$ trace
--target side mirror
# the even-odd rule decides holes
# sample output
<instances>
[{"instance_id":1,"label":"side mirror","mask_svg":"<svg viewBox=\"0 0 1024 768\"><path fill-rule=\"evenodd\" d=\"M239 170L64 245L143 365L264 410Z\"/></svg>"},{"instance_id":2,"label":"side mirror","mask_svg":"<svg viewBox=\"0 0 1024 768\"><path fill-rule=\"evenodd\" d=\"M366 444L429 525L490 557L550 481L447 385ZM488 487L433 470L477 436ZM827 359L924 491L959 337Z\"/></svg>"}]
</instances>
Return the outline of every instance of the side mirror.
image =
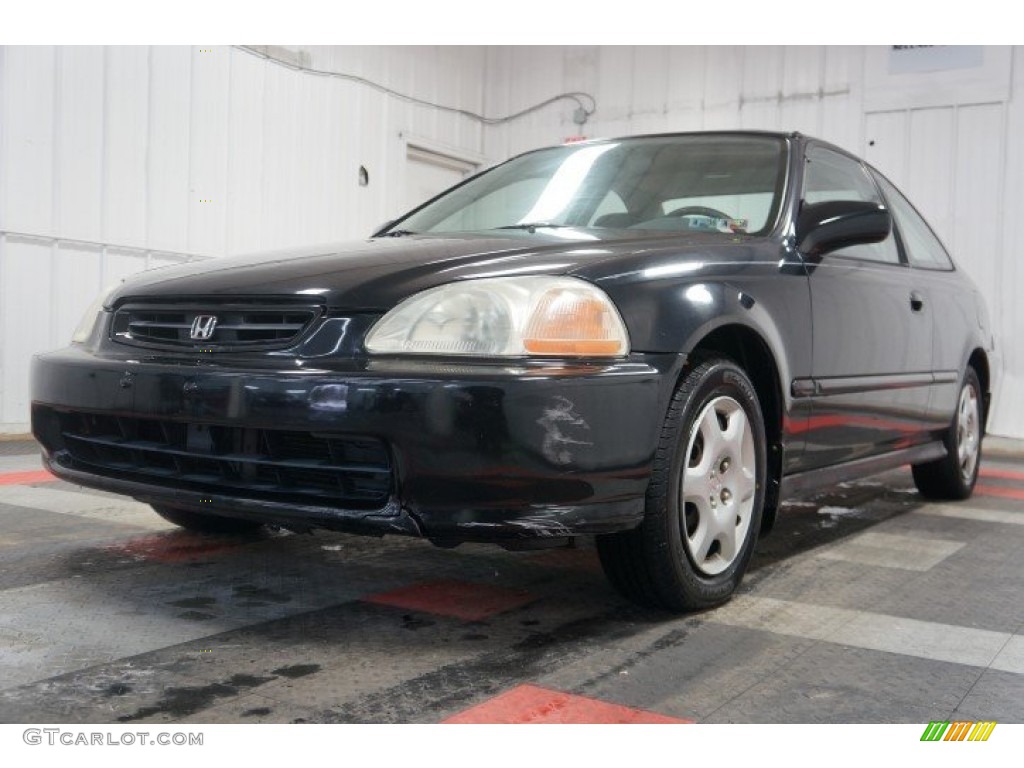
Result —
<instances>
[{"instance_id":1,"label":"side mirror","mask_svg":"<svg viewBox=\"0 0 1024 768\"><path fill-rule=\"evenodd\" d=\"M797 249L806 256L814 258L851 246L881 242L889 236L892 226L892 218L888 209L882 204L862 201L829 201L820 203L803 205L797 220L796 231Z\"/></svg>"}]
</instances>

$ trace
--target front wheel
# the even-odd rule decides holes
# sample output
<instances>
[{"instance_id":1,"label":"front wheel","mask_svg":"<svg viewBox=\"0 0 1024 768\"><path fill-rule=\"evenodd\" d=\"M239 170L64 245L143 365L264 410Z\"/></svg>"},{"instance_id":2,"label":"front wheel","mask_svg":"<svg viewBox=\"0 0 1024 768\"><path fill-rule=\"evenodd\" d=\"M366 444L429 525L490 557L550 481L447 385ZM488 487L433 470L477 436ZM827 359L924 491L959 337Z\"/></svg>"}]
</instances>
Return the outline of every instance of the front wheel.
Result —
<instances>
[{"instance_id":1,"label":"front wheel","mask_svg":"<svg viewBox=\"0 0 1024 768\"><path fill-rule=\"evenodd\" d=\"M939 500L962 500L970 497L976 482L981 459L981 447L984 418L982 391L978 375L972 367L968 367L965 374L953 422L943 438L948 454L940 459L911 467L916 487L924 497Z\"/></svg>"},{"instance_id":2,"label":"front wheel","mask_svg":"<svg viewBox=\"0 0 1024 768\"><path fill-rule=\"evenodd\" d=\"M634 530L597 537L600 560L611 583L628 598L646 606L679 611L703 609L726 601L738 586L753 553L763 511L766 470L766 437L758 396L745 372L729 359L709 359L689 371L675 392L662 430L646 501L646 513L642 524Z\"/></svg>"}]
</instances>

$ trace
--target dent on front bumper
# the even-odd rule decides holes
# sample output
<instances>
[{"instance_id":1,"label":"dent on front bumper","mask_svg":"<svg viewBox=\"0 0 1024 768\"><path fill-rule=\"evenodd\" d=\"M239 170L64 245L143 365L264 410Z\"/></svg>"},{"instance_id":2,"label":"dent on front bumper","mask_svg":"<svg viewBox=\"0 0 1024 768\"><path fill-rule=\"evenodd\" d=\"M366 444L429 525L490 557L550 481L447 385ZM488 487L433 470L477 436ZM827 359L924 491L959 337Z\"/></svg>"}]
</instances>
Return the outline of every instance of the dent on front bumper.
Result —
<instances>
[{"instance_id":1,"label":"dent on front bumper","mask_svg":"<svg viewBox=\"0 0 1024 768\"><path fill-rule=\"evenodd\" d=\"M431 362L382 361L348 364L344 370L252 366L104 358L78 346L33 359L33 428L51 471L72 482L129 495L141 500L302 528L318 527L362 533L402 533L442 540L496 540L609 532L634 527L640 521L657 438L678 360L674 355L637 355L608 365L558 364L547 366L444 365ZM359 436L381 440L389 452L393 481L386 501L371 507L248 492L245 488L164 480L94 466L76 459L62 434L61 414L82 413L183 424L294 431L320 436Z\"/></svg>"}]
</instances>

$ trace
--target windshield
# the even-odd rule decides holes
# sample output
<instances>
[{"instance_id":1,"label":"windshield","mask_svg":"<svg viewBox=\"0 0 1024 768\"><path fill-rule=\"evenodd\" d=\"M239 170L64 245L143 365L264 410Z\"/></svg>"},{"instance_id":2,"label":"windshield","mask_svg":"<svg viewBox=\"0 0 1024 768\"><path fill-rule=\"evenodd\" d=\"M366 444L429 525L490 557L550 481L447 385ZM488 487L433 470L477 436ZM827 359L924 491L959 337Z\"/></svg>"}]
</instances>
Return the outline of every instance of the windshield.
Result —
<instances>
[{"instance_id":1,"label":"windshield","mask_svg":"<svg viewBox=\"0 0 1024 768\"><path fill-rule=\"evenodd\" d=\"M519 156L472 179L391 226L394 233L443 233L560 226L642 231L698 231L759 234L768 229L775 220L784 174L784 141L774 136L702 135L640 138L562 146Z\"/></svg>"}]
</instances>

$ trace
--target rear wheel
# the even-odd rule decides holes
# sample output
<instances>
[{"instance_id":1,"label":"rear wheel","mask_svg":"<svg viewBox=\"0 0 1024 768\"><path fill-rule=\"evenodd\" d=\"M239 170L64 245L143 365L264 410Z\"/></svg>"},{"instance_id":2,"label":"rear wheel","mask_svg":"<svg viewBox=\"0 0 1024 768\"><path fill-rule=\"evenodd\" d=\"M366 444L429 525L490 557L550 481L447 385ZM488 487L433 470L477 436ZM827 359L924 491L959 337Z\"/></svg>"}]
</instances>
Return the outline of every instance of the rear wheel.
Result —
<instances>
[{"instance_id":1,"label":"rear wheel","mask_svg":"<svg viewBox=\"0 0 1024 768\"><path fill-rule=\"evenodd\" d=\"M204 513L200 513L171 506L153 504L152 507L156 513L168 521L187 530L202 533L239 534L253 534L261 528L262 524L252 521L225 517Z\"/></svg>"},{"instance_id":2,"label":"rear wheel","mask_svg":"<svg viewBox=\"0 0 1024 768\"><path fill-rule=\"evenodd\" d=\"M941 500L962 500L971 496L977 478L981 457L982 427L984 423L983 402L979 377L973 368L967 367L953 421L944 438L948 455L934 461L913 466L912 471L915 484L922 495L929 498Z\"/></svg>"},{"instance_id":3,"label":"rear wheel","mask_svg":"<svg viewBox=\"0 0 1024 768\"><path fill-rule=\"evenodd\" d=\"M597 537L597 545L603 567L612 584L628 598L643 605L679 611L707 608L727 600L737 587L750 560L758 534L763 509L766 466L766 441L763 420L757 396L745 372L730 360L713 358L691 369L675 393L663 427L648 492L644 522L634 530Z\"/></svg>"}]
</instances>

